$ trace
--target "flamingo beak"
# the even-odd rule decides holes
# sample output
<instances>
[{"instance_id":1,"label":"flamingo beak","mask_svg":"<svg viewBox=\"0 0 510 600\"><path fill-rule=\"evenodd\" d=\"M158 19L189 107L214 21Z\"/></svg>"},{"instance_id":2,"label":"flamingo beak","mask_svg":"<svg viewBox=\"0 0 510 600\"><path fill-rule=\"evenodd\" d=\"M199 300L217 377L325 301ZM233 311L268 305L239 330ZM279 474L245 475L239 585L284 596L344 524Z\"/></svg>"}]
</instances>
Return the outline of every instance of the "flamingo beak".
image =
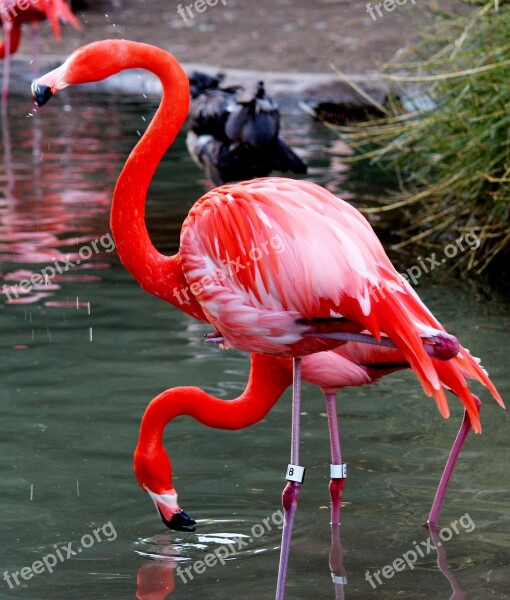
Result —
<instances>
[{"instance_id":1,"label":"flamingo beak","mask_svg":"<svg viewBox=\"0 0 510 600\"><path fill-rule=\"evenodd\" d=\"M164 524L169 528L176 531L182 531L191 532L195 531L196 521L192 518L185 512L181 510L173 515L169 520L166 518L162 510L158 506L158 510Z\"/></svg>"},{"instance_id":2,"label":"flamingo beak","mask_svg":"<svg viewBox=\"0 0 510 600\"><path fill-rule=\"evenodd\" d=\"M42 106L47 103L49 99L54 95L50 87L41 84L36 80L34 80L31 87L33 96L38 106Z\"/></svg>"},{"instance_id":3,"label":"flamingo beak","mask_svg":"<svg viewBox=\"0 0 510 600\"><path fill-rule=\"evenodd\" d=\"M161 518L164 524L169 528L176 531L186 531L191 532L195 530L196 521L192 518L179 507L177 503L177 493L158 494L153 492L146 487L145 489L152 499Z\"/></svg>"}]
</instances>

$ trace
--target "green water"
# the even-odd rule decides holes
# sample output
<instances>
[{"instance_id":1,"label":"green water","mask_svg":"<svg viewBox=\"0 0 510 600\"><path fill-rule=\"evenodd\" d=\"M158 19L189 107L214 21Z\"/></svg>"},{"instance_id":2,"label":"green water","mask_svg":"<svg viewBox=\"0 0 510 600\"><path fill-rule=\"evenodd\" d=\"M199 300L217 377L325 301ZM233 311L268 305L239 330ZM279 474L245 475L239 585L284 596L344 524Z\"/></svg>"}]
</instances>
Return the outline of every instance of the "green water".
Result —
<instances>
[{"instance_id":1,"label":"green water","mask_svg":"<svg viewBox=\"0 0 510 600\"><path fill-rule=\"evenodd\" d=\"M209 329L142 291L111 252L104 251L54 279L51 286L33 287L13 303L1 302L2 360L0 459L0 599L132 599L192 598L274 598L280 533L275 524L290 446L290 398L287 392L263 422L239 433L209 430L185 417L169 425L165 440L174 464L176 485L183 507L200 522L196 533L171 533L163 527L148 497L138 488L131 468L141 415L150 399L167 387L192 384L224 398L235 397L244 387L249 369L246 356L203 345L203 335ZM463 414L452 400L452 419L443 421L412 375L400 372L368 388L345 390L339 395L340 429L349 472L342 513L341 538L346 585L335 592L328 564L331 543L328 506L329 446L324 403L319 390L305 385L302 424L302 461L308 468L297 515L288 576L288 599L381 598L510 598L510 515L508 415L482 390L484 434L468 440L443 508L441 526L458 530L443 547L457 591L437 566L437 552L430 550L413 565L372 587L367 578L420 545L425 549L428 532L423 527L446 456ZM27 278L58 259L107 234L110 193L127 154L154 111L144 99L90 95L81 89L55 99L35 116L28 100L14 97L2 125L0 192L2 282L10 285ZM494 294L446 276L421 278L419 292L433 311L483 361L504 397L509 398L507 351L510 328L509 305ZM182 136L159 170L148 204L148 225L159 247L167 252L175 247L181 220L205 188L202 176L187 157ZM376 193L375 182L339 179L338 165L324 151L332 140L286 103L287 139L303 149L312 166L310 177L344 195ZM189 577L177 570L192 566L222 546L233 549L225 560ZM23 579L21 571L59 550L63 558L52 568ZM90 545L68 559L66 549Z\"/></svg>"}]
</instances>

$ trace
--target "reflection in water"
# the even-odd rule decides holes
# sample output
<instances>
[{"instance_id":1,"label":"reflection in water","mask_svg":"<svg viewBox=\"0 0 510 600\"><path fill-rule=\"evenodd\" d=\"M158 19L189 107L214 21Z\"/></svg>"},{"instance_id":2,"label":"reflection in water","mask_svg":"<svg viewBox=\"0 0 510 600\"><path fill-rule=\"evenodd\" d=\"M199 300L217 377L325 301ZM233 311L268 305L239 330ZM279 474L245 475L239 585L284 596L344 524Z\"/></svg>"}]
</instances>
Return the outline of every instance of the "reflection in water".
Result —
<instances>
[{"instance_id":1,"label":"reflection in water","mask_svg":"<svg viewBox=\"0 0 510 600\"><path fill-rule=\"evenodd\" d=\"M340 533L341 526L338 524L331 523L331 547L329 559L329 564L332 580L334 584L335 590L334 598L337 600L344 600L345 596L345 587L347 584L347 577L343 559L344 555L344 550L341 542Z\"/></svg>"},{"instance_id":2,"label":"reflection in water","mask_svg":"<svg viewBox=\"0 0 510 600\"><path fill-rule=\"evenodd\" d=\"M144 560L138 571L137 578L137 590L136 597L140 600L166 600L175 588L174 572L177 566L176 562L171 556L154 561ZM171 553L174 548L170 545L165 548L166 553Z\"/></svg>"},{"instance_id":3,"label":"reflection in water","mask_svg":"<svg viewBox=\"0 0 510 600\"><path fill-rule=\"evenodd\" d=\"M109 183L113 183L116 173L116 163L97 151L104 131L102 125L95 117L96 108L92 107L80 109L80 118L56 119L56 115L44 122L45 130L51 130L51 143L45 146L41 120L34 118L34 114L8 113L8 106L2 106L2 143L3 165L0 177L0 261L9 264L23 264L25 268L5 271L2 275L3 280L2 291L8 303L32 303L55 294L65 280L84 281L98 279L89 275L81 277L75 273L87 269L104 269L110 265L101 261L105 257L104 248L90 256L81 249L108 231L107 218L110 200ZM93 177L93 173L101 173L102 184ZM70 260L72 264L73 275L68 274ZM35 265L46 266L36 270Z\"/></svg>"},{"instance_id":4,"label":"reflection in water","mask_svg":"<svg viewBox=\"0 0 510 600\"><path fill-rule=\"evenodd\" d=\"M211 550L212 543L206 544L204 538L195 545L201 549L201 559L197 558L194 564L189 557L188 559L182 546L171 542L168 535L148 540L143 540L138 543L148 547L142 551L137 549L137 553L151 557L143 560L137 575L137 592L136 597L140 600L162 600L169 599L174 589L178 589L208 569L221 568L215 554L223 555L219 548L226 550L226 546L218 546L215 550ZM331 593L331 597L335 600L344 600L349 597L347 573L344 564L344 550L341 540L341 525L331 524L331 546L329 558L329 563L334 589ZM448 600L464 600L465 595L447 563L446 547L439 537L440 530L436 528L430 528L430 534L437 557L437 566L451 587L453 593ZM217 534L220 538L235 539L232 534ZM212 556L212 561L205 560L206 556ZM194 566L200 563L201 567L194 570ZM266 548L270 544L266 542ZM222 565L227 564L223 560Z\"/></svg>"},{"instance_id":5,"label":"reflection in water","mask_svg":"<svg viewBox=\"0 0 510 600\"><path fill-rule=\"evenodd\" d=\"M24 265L22 269L3 271L0 291L8 303L34 303L59 291L65 281L95 281L89 276L79 279L75 272L85 269L105 269L109 264L102 262L105 253L95 254L72 268L73 274L66 272L42 281L37 276L44 267L68 259L73 262L80 260L79 249L109 232L109 207L114 185L126 156L126 151L133 146L149 121L156 106L140 96L109 97L88 95L86 104L82 103L84 93L77 91L78 102L72 103L73 94L68 94L63 107L59 100L46 108L42 119L36 107L13 97L10 106L3 105L1 114L3 163L0 169L0 261L6 264ZM182 220L190 206L189 198L197 199L206 190L195 181L201 175L186 154L183 137L171 146L170 161L174 163L166 175L164 160L158 171L158 181L153 182L151 190L157 194L164 179L167 185L165 193L174 206L164 211L148 209L148 222L154 242L176 245ZM305 117L290 130L289 137L294 144L306 147L311 140L311 125ZM314 179L324 179L325 169L316 167ZM306 151L308 159L315 165L313 148ZM36 278L30 286L19 283ZM292 114L287 120L292 124ZM191 183L183 186L183 180Z\"/></svg>"},{"instance_id":6,"label":"reflection in water","mask_svg":"<svg viewBox=\"0 0 510 600\"><path fill-rule=\"evenodd\" d=\"M451 571L448 565L445 545L441 540L439 535L440 531L436 526L430 526L429 529L431 538L432 538L437 555L437 561L438 567L441 572L449 582L452 590L452 594L449 600L464 600L465 596L457 580Z\"/></svg>"},{"instance_id":7,"label":"reflection in water","mask_svg":"<svg viewBox=\"0 0 510 600\"><path fill-rule=\"evenodd\" d=\"M12 164L12 154L8 116L8 111L6 103L2 103L0 107L0 113L2 132L3 158L3 163L5 172L2 183L3 192L6 198L9 198L14 187L14 178Z\"/></svg>"}]
</instances>

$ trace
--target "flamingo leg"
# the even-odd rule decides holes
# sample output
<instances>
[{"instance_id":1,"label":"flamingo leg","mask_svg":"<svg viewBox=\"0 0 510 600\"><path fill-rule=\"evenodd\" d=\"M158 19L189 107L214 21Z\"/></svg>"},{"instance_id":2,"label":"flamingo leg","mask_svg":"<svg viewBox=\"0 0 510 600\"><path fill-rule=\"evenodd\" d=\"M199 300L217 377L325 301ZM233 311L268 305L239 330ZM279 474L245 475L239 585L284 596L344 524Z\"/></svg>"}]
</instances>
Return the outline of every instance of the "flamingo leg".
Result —
<instances>
[{"instance_id":1,"label":"flamingo leg","mask_svg":"<svg viewBox=\"0 0 510 600\"><path fill-rule=\"evenodd\" d=\"M428 355L436 359L446 361L456 356L459 351L459 343L456 337L441 331L423 335L421 339L424 344L424 348ZM341 332L313 332L305 335L311 337L337 340L340 342L357 342L384 347L397 348L394 342L388 338L376 339L372 335L363 333Z\"/></svg>"},{"instance_id":2,"label":"flamingo leg","mask_svg":"<svg viewBox=\"0 0 510 600\"><path fill-rule=\"evenodd\" d=\"M336 394L328 392L325 396L328 420L331 450L331 478L329 487L331 499L331 521L332 525L338 525L340 522L340 513L342 493L345 485L346 471L346 465L342 462L340 438L339 434L337 413L336 400Z\"/></svg>"},{"instance_id":3,"label":"flamingo leg","mask_svg":"<svg viewBox=\"0 0 510 600\"><path fill-rule=\"evenodd\" d=\"M455 337L444 332L439 331L436 333L422 336L425 351L433 358L440 360L448 360L456 356L459 351L459 345L458 341ZM388 338L376 339L372 335L363 333L341 332L335 332L331 333L323 332L312 332L305 334L308 337L338 340L339 345L346 342L354 342L383 347L397 348L396 344ZM214 344L224 344L225 340L222 334L218 330L205 335L205 343Z\"/></svg>"},{"instance_id":4,"label":"flamingo leg","mask_svg":"<svg viewBox=\"0 0 510 600\"><path fill-rule=\"evenodd\" d=\"M467 411L465 411L462 423L456 437L448 458L439 484L436 493L429 515L427 522L428 528L437 526L440 512L446 492L460 453L464 443L471 428L471 423ZM479 410L481 402L477 396L473 396Z\"/></svg>"},{"instance_id":5,"label":"flamingo leg","mask_svg":"<svg viewBox=\"0 0 510 600\"><path fill-rule=\"evenodd\" d=\"M293 358L293 383L292 422L291 447L291 457L286 476L288 482L282 493L282 503L284 511L284 519L276 595L276 600L284 600L285 587L291 539L293 524L298 502L301 484L304 476L304 469L299 466L300 409L301 383L301 358Z\"/></svg>"},{"instance_id":6,"label":"flamingo leg","mask_svg":"<svg viewBox=\"0 0 510 600\"><path fill-rule=\"evenodd\" d=\"M33 74L33 78L36 79L39 75L39 24L36 22L32 22L30 23L32 38L32 58Z\"/></svg>"},{"instance_id":7,"label":"flamingo leg","mask_svg":"<svg viewBox=\"0 0 510 600\"><path fill-rule=\"evenodd\" d=\"M10 62L11 36L12 24L9 22L3 22L4 55L3 81L2 82L2 102L4 105L7 101L9 92L10 70Z\"/></svg>"},{"instance_id":8,"label":"flamingo leg","mask_svg":"<svg viewBox=\"0 0 510 600\"><path fill-rule=\"evenodd\" d=\"M331 450L331 478L329 486L331 501L331 549L329 559L329 564L333 581L335 586L335 598L341 600L345 597L344 592L344 587L347 582L345 575L345 569L343 563L343 549L340 540L340 520L341 500L346 478L346 466L342 461L341 448L337 414L336 397L336 393L326 393L325 396L329 430Z\"/></svg>"}]
</instances>

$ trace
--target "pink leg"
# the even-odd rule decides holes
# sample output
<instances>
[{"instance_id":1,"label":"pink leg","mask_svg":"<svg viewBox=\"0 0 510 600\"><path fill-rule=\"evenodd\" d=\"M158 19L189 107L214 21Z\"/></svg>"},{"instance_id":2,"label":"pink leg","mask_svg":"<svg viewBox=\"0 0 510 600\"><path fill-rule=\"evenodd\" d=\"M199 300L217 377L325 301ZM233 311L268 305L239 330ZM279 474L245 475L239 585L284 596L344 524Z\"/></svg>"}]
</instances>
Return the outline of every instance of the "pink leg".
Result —
<instances>
[{"instance_id":1,"label":"pink leg","mask_svg":"<svg viewBox=\"0 0 510 600\"><path fill-rule=\"evenodd\" d=\"M338 427L338 422L336 404L336 394L325 394L331 449L331 478L329 487L331 499L331 523L337 526L340 522L340 513L342 493L345 485L346 471L346 465L342 463L340 439Z\"/></svg>"},{"instance_id":2,"label":"pink leg","mask_svg":"<svg viewBox=\"0 0 510 600\"><path fill-rule=\"evenodd\" d=\"M436 332L438 333L423 336L422 338L426 352L430 356L439 360L448 360L456 356L459 351L459 344L457 339L453 336L444 332ZM336 332L332 333L322 332L312 332L305 335L312 337L338 340L340 342L355 342L384 347L398 348L389 338L384 338L377 340L369 334L346 332ZM205 335L205 343L221 344L225 341L221 333L216 331Z\"/></svg>"},{"instance_id":3,"label":"pink leg","mask_svg":"<svg viewBox=\"0 0 510 600\"><path fill-rule=\"evenodd\" d=\"M30 27L31 25L32 39L32 46L33 78L36 79L39 75L39 55L38 46L39 46L38 42L39 24L36 22L31 22Z\"/></svg>"},{"instance_id":4,"label":"pink leg","mask_svg":"<svg viewBox=\"0 0 510 600\"><path fill-rule=\"evenodd\" d=\"M439 331L435 333L422 336L425 351L432 357L443 361L448 360L456 356L459 351L459 343L457 338L445 332ZM307 333L308 336L319 338L332 339L344 342L348 341L393 348L398 348L389 338L383 338L379 341L369 334L346 332L323 332L317 332Z\"/></svg>"},{"instance_id":5,"label":"pink leg","mask_svg":"<svg viewBox=\"0 0 510 600\"><path fill-rule=\"evenodd\" d=\"M347 579L343 561L343 553L344 553L340 538L340 525L331 523L331 548L329 561L332 577L335 587L335 600L344 600L345 596L345 592L344 588L347 583Z\"/></svg>"},{"instance_id":6,"label":"pink leg","mask_svg":"<svg viewBox=\"0 0 510 600\"><path fill-rule=\"evenodd\" d=\"M8 99L9 90L10 70L10 57L11 35L12 24L4 21L3 26L4 56L3 80L2 85L2 103L6 103Z\"/></svg>"},{"instance_id":7,"label":"pink leg","mask_svg":"<svg viewBox=\"0 0 510 600\"><path fill-rule=\"evenodd\" d=\"M288 482L283 491L282 498L284 513L284 519L276 596L276 600L284 600L285 587L292 531L304 470L299 464L300 406L301 378L301 358L294 358L294 369L292 419L291 458L286 477Z\"/></svg>"},{"instance_id":8,"label":"pink leg","mask_svg":"<svg viewBox=\"0 0 510 600\"><path fill-rule=\"evenodd\" d=\"M344 587L347 582L343 561L343 548L340 541L340 515L342 494L345 485L346 469L346 465L342 463L341 448L338 424L336 401L336 393L327 393L325 396L329 430L331 453L331 478L329 488L331 500L331 548L329 560L329 565L331 570L331 574L335 587L335 598L339 600L344 600Z\"/></svg>"},{"instance_id":9,"label":"pink leg","mask_svg":"<svg viewBox=\"0 0 510 600\"><path fill-rule=\"evenodd\" d=\"M468 434L471 428L470 420L466 411L465 411L463 420L453 445L442 475L431 509L427 522L428 527L437 526L441 508L447 489L450 480L461 450ZM477 405L480 410L481 402L478 397L473 396Z\"/></svg>"}]
</instances>

